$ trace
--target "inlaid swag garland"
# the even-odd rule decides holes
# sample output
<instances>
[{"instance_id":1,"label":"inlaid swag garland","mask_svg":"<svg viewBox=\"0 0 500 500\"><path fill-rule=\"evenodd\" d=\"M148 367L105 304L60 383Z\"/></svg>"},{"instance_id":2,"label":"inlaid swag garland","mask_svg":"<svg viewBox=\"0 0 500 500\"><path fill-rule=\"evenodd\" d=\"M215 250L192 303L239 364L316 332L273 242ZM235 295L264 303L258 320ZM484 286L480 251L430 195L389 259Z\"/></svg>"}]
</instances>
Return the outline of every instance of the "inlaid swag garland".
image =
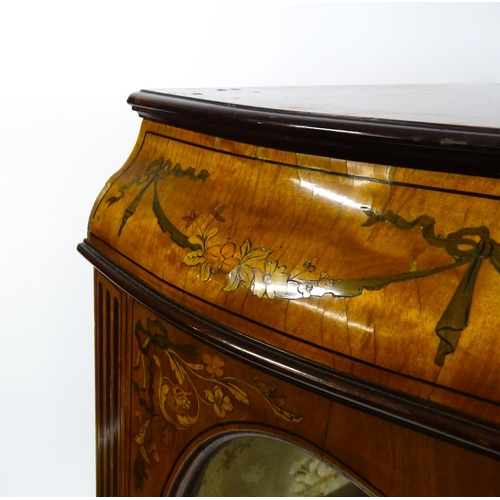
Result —
<instances>
[{"instance_id":1,"label":"inlaid swag garland","mask_svg":"<svg viewBox=\"0 0 500 500\"><path fill-rule=\"evenodd\" d=\"M213 226L215 222L224 223L225 204L215 208L201 221L201 212L192 211L182 219L185 224L184 230L194 227L196 231L190 236L180 231L167 217L160 203L158 195L158 182L172 175L204 183L211 173L204 169L197 174L192 166L183 170L180 164L173 165L162 157L152 162L144 173L118 189L120 195L107 198L108 207L125 197L125 191L135 184L144 186L127 207L124 212L118 234L121 235L128 220L135 212L145 192L153 185L153 199L152 208L161 230L169 234L172 241L179 246L188 250L182 262L191 267L199 267L201 281L207 281L215 274L225 274L228 280L222 290L232 293L243 285L259 298L263 297L293 300L328 295L338 298L356 297L364 291L381 290L392 283L422 278L465 265L469 265L450 302L436 325L435 332L440 340L435 358L436 365L443 366L446 356L456 350L461 332L468 326L469 316L476 279L482 263L486 260L500 273L500 249L498 243L491 238L488 227L464 228L444 236L435 234L435 219L426 215L421 215L411 222L390 211L379 214L367 207L360 207L368 218L361 226L367 227L386 221L397 229L407 231L419 227L427 244L442 249L455 260L450 264L430 269L390 275L350 279L332 279L327 272L319 273L318 278L311 280L301 279L299 275L292 276L280 262L268 260L273 249L254 248L248 238L239 246L230 240L224 243L217 242L218 226ZM315 271L315 262L305 262L303 266L306 271Z\"/></svg>"}]
</instances>

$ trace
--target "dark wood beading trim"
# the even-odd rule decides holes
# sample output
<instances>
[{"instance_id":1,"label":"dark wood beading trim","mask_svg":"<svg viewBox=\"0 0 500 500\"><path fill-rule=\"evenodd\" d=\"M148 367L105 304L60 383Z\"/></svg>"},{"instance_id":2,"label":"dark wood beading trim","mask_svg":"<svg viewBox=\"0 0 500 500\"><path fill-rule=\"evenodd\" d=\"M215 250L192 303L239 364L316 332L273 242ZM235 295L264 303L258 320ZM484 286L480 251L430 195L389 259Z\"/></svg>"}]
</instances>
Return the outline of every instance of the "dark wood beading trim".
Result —
<instances>
[{"instance_id":1,"label":"dark wood beading trim","mask_svg":"<svg viewBox=\"0 0 500 500\"><path fill-rule=\"evenodd\" d=\"M239 333L231 328L217 323L169 299L115 263L86 240L78 246L78 251L102 273L120 288L164 319L198 340L242 362L327 398L392 421L418 431L491 457L500 458L500 426L462 413L458 411L374 384L296 356Z\"/></svg>"}]
</instances>

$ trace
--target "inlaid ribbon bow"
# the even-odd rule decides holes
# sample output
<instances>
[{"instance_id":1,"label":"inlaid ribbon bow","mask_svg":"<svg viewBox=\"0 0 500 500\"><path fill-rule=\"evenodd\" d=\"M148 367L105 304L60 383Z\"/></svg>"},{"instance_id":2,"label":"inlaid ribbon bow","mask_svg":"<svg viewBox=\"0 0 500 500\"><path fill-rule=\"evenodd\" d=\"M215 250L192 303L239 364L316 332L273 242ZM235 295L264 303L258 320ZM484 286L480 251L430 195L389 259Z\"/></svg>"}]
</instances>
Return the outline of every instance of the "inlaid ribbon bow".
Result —
<instances>
[{"instance_id":1,"label":"inlaid ribbon bow","mask_svg":"<svg viewBox=\"0 0 500 500\"><path fill-rule=\"evenodd\" d=\"M419 226L426 242L432 246L444 249L455 261L450 264L429 269L398 274L356 279L332 279L324 272L319 280L303 280L299 278L290 278L283 293L277 293L277 297L285 299L297 299L311 297L320 297L330 294L338 298L359 296L364 290L372 291L384 288L392 283L421 278L440 273L464 265L469 264L451 300L436 326L435 331L441 340L434 360L437 365L443 366L446 356L456 350L461 332L467 327L476 279L483 260L488 260L496 271L500 273L500 246L490 236L488 228L483 226L476 228L464 228L445 237L435 235L435 218L424 215L412 221L408 221L390 211L379 214L369 209L364 209L364 213L370 218L362 226L371 226L380 222L392 223L398 229L407 231Z\"/></svg>"},{"instance_id":2,"label":"inlaid ribbon bow","mask_svg":"<svg viewBox=\"0 0 500 500\"><path fill-rule=\"evenodd\" d=\"M375 282L360 280L360 287L367 289L378 289L392 282L404 279L414 279L442 272L453 267L469 264L451 300L434 329L440 340L435 359L436 365L443 366L446 355L455 352L462 331L468 326L469 317L476 278L484 260L489 261L496 271L500 273L500 247L498 243L491 239L489 229L483 226L475 228L465 228L449 234L446 238L435 235L435 219L428 216L421 216L413 221L408 221L390 211L379 215L370 210L365 210L366 215L370 218L362 225L370 226L379 222L390 222L397 228L401 230L410 230L417 226L421 228L423 237L431 246L442 248L456 261L452 264L432 269L400 275L399 280L396 276L379 279L375 278Z\"/></svg>"}]
</instances>

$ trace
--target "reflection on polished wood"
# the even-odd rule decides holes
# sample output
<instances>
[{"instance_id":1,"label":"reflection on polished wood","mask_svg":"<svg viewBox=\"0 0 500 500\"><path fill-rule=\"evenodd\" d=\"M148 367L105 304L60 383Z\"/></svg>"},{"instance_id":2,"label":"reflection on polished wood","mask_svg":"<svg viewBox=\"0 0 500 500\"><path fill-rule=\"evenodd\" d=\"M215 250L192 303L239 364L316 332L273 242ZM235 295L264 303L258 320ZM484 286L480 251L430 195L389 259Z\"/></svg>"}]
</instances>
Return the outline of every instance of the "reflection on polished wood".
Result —
<instances>
[{"instance_id":1,"label":"reflection on polished wood","mask_svg":"<svg viewBox=\"0 0 500 500\"><path fill-rule=\"evenodd\" d=\"M88 238L78 248L96 267L96 313L98 445L98 493L104 495L187 494L210 454L241 433L267 434L296 445L322 458L370 493L378 495L495 495L500 492L495 479L500 471L499 327L500 287L500 185L498 167L500 158L499 85L482 87L421 88L371 89L253 89L173 91L144 91L132 95L129 101L144 119L136 145L125 165L108 182L92 208ZM385 104L363 109L371 96L384 95ZM408 118L400 106L405 101L412 104ZM478 109L484 99L489 103L487 110Z\"/></svg>"}]
</instances>

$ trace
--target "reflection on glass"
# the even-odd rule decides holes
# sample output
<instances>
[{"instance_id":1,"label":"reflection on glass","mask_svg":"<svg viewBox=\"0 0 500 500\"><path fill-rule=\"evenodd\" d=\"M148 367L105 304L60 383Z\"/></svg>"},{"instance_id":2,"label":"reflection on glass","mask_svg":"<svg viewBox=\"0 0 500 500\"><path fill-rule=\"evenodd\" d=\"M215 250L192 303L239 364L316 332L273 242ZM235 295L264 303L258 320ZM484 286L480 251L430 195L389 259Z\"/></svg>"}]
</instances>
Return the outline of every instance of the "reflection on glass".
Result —
<instances>
[{"instance_id":1,"label":"reflection on glass","mask_svg":"<svg viewBox=\"0 0 500 500\"><path fill-rule=\"evenodd\" d=\"M364 492L332 468L296 447L273 439L258 437L245 437L234 439L220 449L210 460L197 481L192 494L200 496L343 496L367 496Z\"/></svg>"}]
</instances>

